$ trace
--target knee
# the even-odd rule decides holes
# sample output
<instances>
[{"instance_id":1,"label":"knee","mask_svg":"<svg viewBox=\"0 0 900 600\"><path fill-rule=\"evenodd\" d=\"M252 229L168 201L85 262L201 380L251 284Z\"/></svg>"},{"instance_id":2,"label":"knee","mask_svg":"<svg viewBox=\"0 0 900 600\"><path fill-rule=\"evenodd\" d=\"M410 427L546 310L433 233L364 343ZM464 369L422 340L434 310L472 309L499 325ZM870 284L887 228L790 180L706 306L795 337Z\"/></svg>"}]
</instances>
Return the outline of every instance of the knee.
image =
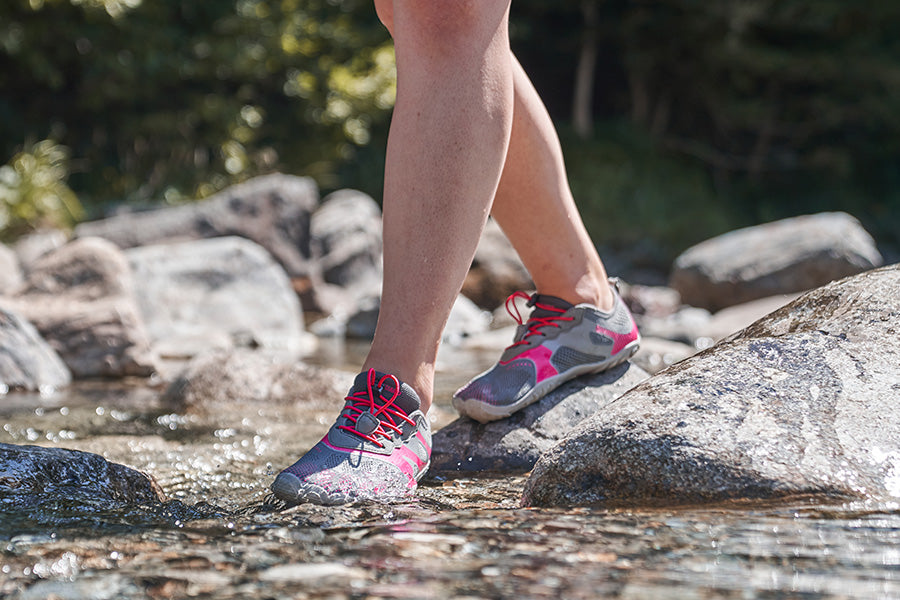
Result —
<instances>
[{"instance_id":1,"label":"knee","mask_svg":"<svg viewBox=\"0 0 900 600\"><path fill-rule=\"evenodd\" d=\"M376 13L379 19L392 35L394 30L393 23L393 0L374 0L374 2Z\"/></svg>"},{"instance_id":2,"label":"knee","mask_svg":"<svg viewBox=\"0 0 900 600\"><path fill-rule=\"evenodd\" d=\"M391 14L392 23L396 24L399 35L415 40L419 43L448 50L457 47L475 44L486 36L492 36L506 11L510 0L395 0L393 8L397 15Z\"/></svg>"}]
</instances>

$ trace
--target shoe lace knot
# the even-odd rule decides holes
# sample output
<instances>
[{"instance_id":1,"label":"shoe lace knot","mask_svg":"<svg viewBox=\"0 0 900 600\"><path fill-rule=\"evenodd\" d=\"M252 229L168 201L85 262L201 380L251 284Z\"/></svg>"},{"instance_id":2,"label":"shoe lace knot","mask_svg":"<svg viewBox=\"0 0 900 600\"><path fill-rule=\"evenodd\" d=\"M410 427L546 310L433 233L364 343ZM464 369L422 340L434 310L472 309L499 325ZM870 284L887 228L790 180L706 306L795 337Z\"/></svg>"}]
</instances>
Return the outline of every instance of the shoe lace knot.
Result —
<instances>
[{"instance_id":1,"label":"shoe lace knot","mask_svg":"<svg viewBox=\"0 0 900 600\"><path fill-rule=\"evenodd\" d=\"M400 381L394 375L384 375L378 378L374 369L368 369L366 389L358 390L345 397L348 402L344 409L343 414L348 424L341 424L338 428L356 435L376 445L380 448L384 447L383 439L391 440L393 434L400 434L403 421L414 426L414 421L395 403L401 392Z\"/></svg>"},{"instance_id":2,"label":"shoe lace knot","mask_svg":"<svg viewBox=\"0 0 900 600\"><path fill-rule=\"evenodd\" d=\"M549 327L561 328L560 322L572 321L575 317L565 317L566 309L540 302L538 294L530 295L518 290L506 298L505 306L506 310L519 326L526 328L521 337L506 349L529 343L527 338L536 335L543 335L542 329ZM526 321L522 316L515 301L520 298L526 300L526 306L535 309Z\"/></svg>"}]
</instances>

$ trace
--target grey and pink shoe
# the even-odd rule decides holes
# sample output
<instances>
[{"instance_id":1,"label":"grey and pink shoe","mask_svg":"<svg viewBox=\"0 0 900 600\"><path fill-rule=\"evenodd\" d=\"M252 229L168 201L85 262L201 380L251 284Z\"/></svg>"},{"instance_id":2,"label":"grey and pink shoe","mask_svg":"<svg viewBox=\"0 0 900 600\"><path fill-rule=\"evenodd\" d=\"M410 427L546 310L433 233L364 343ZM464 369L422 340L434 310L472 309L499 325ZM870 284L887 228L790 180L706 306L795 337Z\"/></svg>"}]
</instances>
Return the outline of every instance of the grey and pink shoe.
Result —
<instances>
[{"instance_id":1,"label":"grey and pink shoe","mask_svg":"<svg viewBox=\"0 0 900 600\"><path fill-rule=\"evenodd\" d=\"M415 391L392 375L370 370L357 376L338 418L325 437L299 460L278 475L271 487L276 497L291 504L312 503L326 505L335 505L364 500L395 500L407 498L412 495L429 466L432 440L430 428Z\"/></svg>"},{"instance_id":2,"label":"grey and pink shoe","mask_svg":"<svg viewBox=\"0 0 900 600\"><path fill-rule=\"evenodd\" d=\"M505 418L535 402L563 383L580 375L604 371L621 364L637 352L640 341L638 329L627 307L613 286L614 308L607 313L590 304L573 305L557 297L536 294L531 297L520 291L507 298L506 309L519 324L513 343L506 348L497 364L468 383L454 394L453 405L460 414L482 422ZM533 309L529 319L524 322L515 304L517 298L529 299L527 305Z\"/></svg>"}]
</instances>

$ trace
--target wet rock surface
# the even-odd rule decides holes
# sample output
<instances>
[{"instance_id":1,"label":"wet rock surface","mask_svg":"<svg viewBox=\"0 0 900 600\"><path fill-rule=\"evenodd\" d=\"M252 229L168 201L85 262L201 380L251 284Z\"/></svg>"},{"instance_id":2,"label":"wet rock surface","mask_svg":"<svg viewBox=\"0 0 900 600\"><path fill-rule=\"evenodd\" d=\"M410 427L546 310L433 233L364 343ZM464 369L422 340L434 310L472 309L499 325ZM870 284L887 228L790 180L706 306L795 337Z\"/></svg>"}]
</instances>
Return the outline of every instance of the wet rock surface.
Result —
<instances>
[{"instance_id":1,"label":"wet rock surface","mask_svg":"<svg viewBox=\"0 0 900 600\"><path fill-rule=\"evenodd\" d=\"M69 497L73 494L83 498L91 498L118 504L156 502L165 501L165 496L160 487L148 476L123 465L112 463L95 454L60 448L46 448L28 445L24 446L0 443L0 496L7 505L13 497L27 494L36 498Z\"/></svg>"},{"instance_id":2,"label":"wet rock surface","mask_svg":"<svg viewBox=\"0 0 900 600\"><path fill-rule=\"evenodd\" d=\"M71 381L71 374L57 354L39 335L32 325L13 312L0 308L0 396L12 389L20 389L34 391L47 391L67 386Z\"/></svg>"},{"instance_id":3,"label":"wet rock surface","mask_svg":"<svg viewBox=\"0 0 900 600\"><path fill-rule=\"evenodd\" d=\"M285 272L262 247L244 238L223 237L214 239L148 246L129 250L125 253L134 274L135 292L153 349L160 356L168 358L186 358L216 347L250 346L299 353L306 345L300 303Z\"/></svg>"},{"instance_id":4,"label":"wet rock surface","mask_svg":"<svg viewBox=\"0 0 900 600\"><path fill-rule=\"evenodd\" d=\"M416 500L397 504L373 503L334 507L304 505L288 508L273 499L267 488L277 473L315 444L332 424L367 345L330 336L307 359L321 366L303 365L291 354L238 349L201 353L166 392L155 378L134 382L78 381L55 395L11 391L0 401L0 443L72 448L152 474L168 497L122 502L67 486L0 490L0 593L3 598L411 598L631 598L680 597L715 598L780 597L866 598L900 596L896 574L900 513L894 500L822 504L822 497L677 508L636 508L632 500L601 508L520 508L524 477L435 471L420 486ZM710 397L676 409L701 415L685 427L747 450L766 435L781 436L790 450L817 436L816 423L804 421L801 436L783 433L784 422L767 416L788 414L789 399L797 392L806 404L842 396L832 386L837 367L871 369L844 387L870 391L882 375L855 354L884 316L850 329L806 327L808 307L796 305L797 313L781 313L778 330L761 333L753 341L808 336L778 352L763 344L754 355L766 366L754 405L768 407L731 420L727 402L734 389L713 387L711 372L692 372L685 362L662 373L693 373L691 381L674 381ZM751 318L752 307L737 316L683 307L678 292L660 287L635 289L632 308L645 323L675 322L669 334L694 346L666 340L645 344L646 365L662 369L680 352L690 352ZM438 434L452 420L451 391L494 362L513 334L506 328L450 336L439 352L435 405L428 416ZM237 212L220 199L215 207L184 211L202 237L248 233L219 226L239 220L284 229L258 238L290 240L312 209L280 203L278 190L256 207L229 192ZM503 464L497 446L528 456L554 432L573 427L567 419L583 410L578 390L526 426L499 433L499 443L470 429L457 457L436 448L448 461L482 457ZM301 243L301 276L292 271L297 291L312 297L318 265L308 263ZM864 438L883 473L892 474L897 458L878 437ZM792 382L789 367L812 372L822 354L830 361L805 392ZM749 384L739 378L746 354L716 366L732 387ZM873 423L892 423L891 404L873 407L870 400L855 400ZM71 315L86 322L123 294L112 283L109 297L89 299L95 313ZM841 439L840 445L809 445L809 460L857 447ZM860 432L845 426L849 411L807 411L827 424L830 417L849 434ZM834 478L847 480L856 463L824 465ZM622 468L626 476L651 474L654 467L635 461ZM817 335L841 340L838 346L816 350ZM669 457L682 458L689 450L669 439ZM269 200L280 216L298 210L297 220L269 218ZM144 234L134 222L121 232L125 238ZM622 402L610 400L594 417L604 416ZM684 503L685 495L667 495L662 504ZM724 472L716 463L698 463L711 474ZM753 462L773 459L766 449L750 457ZM84 277L85 290L106 277ZM837 316L848 306L839 300L833 311ZM491 308L507 294L494 292ZM94 318L100 332L112 328ZM204 210L233 215L208 217ZM85 329L83 336L106 339ZM660 476L659 489L672 480Z\"/></svg>"},{"instance_id":5,"label":"wet rock surface","mask_svg":"<svg viewBox=\"0 0 900 600\"><path fill-rule=\"evenodd\" d=\"M882 258L870 236L855 218L845 213L821 213L792 218L734 231L701 243L689 249L675 260L670 285L681 294L683 302L692 306L714 310L769 296L810 290L834 280L882 265Z\"/></svg>"},{"instance_id":6,"label":"wet rock surface","mask_svg":"<svg viewBox=\"0 0 900 600\"><path fill-rule=\"evenodd\" d=\"M440 474L444 472L503 472L522 473L530 470L542 454L570 432L576 425L589 416L603 411L605 406L648 377L647 373L630 363L626 363L607 372L576 378L529 406L506 419L482 424L465 417L460 418L436 432L433 441L431 474Z\"/></svg>"},{"instance_id":7,"label":"wet rock surface","mask_svg":"<svg viewBox=\"0 0 900 600\"><path fill-rule=\"evenodd\" d=\"M96 238L85 238L70 243L37 259L31 266L19 294L2 300L4 306L17 312L31 322L59 355L76 378L101 377L148 376L155 370L155 357L151 351L143 320L138 309L132 273L125 257L112 243Z\"/></svg>"},{"instance_id":8,"label":"wet rock surface","mask_svg":"<svg viewBox=\"0 0 900 600\"><path fill-rule=\"evenodd\" d=\"M808 494L863 498L892 498L900 496L895 476L900 465L900 430L894 417L900 398L900 329L900 266L890 266L836 282L811 292L709 350L668 369L630 391L589 420L542 457L527 484L523 500L526 505L561 506L614 501L684 503L742 497L766 498Z\"/></svg>"},{"instance_id":9,"label":"wet rock surface","mask_svg":"<svg viewBox=\"0 0 900 600\"><path fill-rule=\"evenodd\" d=\"M435 477L423 483L414 501L397 504L368 503L337 507L296 506L288 509L272 500L266 489L276 472L317 441L333 419L335 408L316 409L307 404L219 401L214 411L195 413L171 407L153 389L78 382L63 395L48 397L12 393L0 407L0 443L62 445L94 453L153 474L168 495L169 501L109 506L79 498L18 507L3 504L0 525L0 596L7 598L271 598L352 599L376 597L449 598L624 598L691 597L714 598L776 597L867 598L900 594L895 561L900 513L895 504L823 505L805 500L775 504L729 504L697 508L519 509L523 477ZM475 370L471 364L440 387L454 388Z\"/></svg>"}]
</instances>

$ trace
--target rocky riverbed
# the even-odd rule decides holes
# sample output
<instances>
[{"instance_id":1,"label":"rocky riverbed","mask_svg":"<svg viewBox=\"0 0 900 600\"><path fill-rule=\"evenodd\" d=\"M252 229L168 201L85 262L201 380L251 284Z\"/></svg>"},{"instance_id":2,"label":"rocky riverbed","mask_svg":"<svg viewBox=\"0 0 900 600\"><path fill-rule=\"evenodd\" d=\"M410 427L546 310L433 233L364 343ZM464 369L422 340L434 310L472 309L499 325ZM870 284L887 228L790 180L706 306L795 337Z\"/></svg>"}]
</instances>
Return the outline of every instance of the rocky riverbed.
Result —
<instances>
[{"instance_id":1,"label":"rocky riverbed","mask_svg":"<svg viewBox=\"0 0 900 600\"><path fill-rule=\"evenodd\" d=\"M0 597L15 599L52 598L543 598L688 598L805 597L861 598L892 597L900 593L897 571L900 560L900 504L868 501L823 505L820 499L798 498L776 503L735 503L667 508L624 506L603 508L525 509L518 505L525 483L524 476L479 474L461 478L435 477L424 482L416 500L401 504L367 504L330 508L305 505L286 509L273 501L265 489L277 468L322 433L332 415L326 410L296 411L287 407L219 405L215 416L175 412L163 403L158 388L79 384L65 394L41 398L8 395L1 410L4 423L0 442L62 446L95 452L155 475L169 498L165 503L119 504L79 496L43 498L5 491L0 529Z\"/></svg>"}]
</instances>

